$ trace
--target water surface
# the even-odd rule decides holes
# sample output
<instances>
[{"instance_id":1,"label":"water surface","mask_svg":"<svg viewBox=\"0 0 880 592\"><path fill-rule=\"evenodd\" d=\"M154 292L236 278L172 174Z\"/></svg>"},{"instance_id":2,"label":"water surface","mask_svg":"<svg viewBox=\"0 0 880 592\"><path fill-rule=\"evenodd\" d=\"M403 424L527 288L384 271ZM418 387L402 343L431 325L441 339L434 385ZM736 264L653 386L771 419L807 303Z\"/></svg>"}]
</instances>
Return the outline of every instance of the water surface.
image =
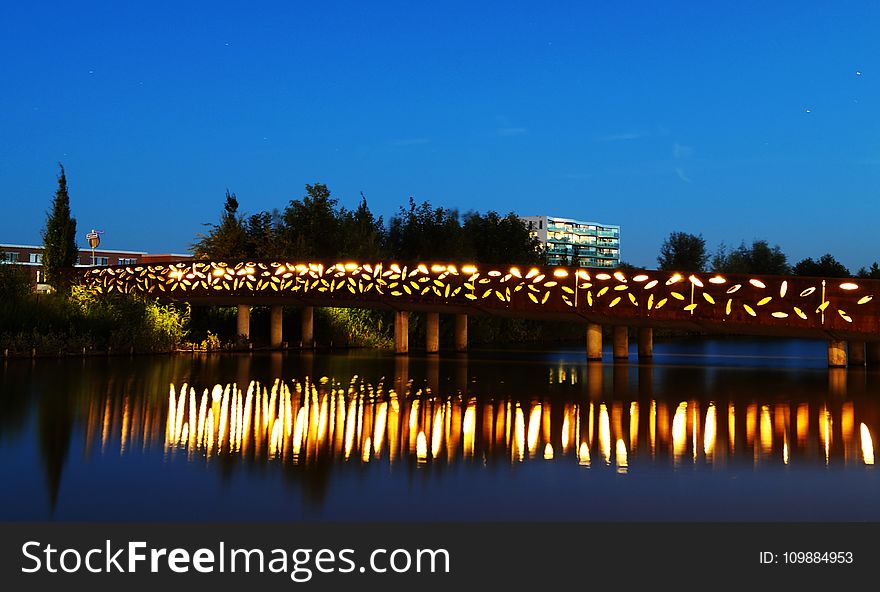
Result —
<instances>
[{"instance_id":1,"label":"water surface","mask_svg":"<svg viewBox=\"0 0 880 592\"><path fill-rule=\"evenodd\" d=\"M8 361L0 373L0 520L206 520L375 521L587 520L592 521L817 520L880 521L880 484L874 464L874 444L880 432L880 373L865 369L827 370L823 342L730 339L657 342L654 363L586 363L583 348L472 352L468 355L398 357L373 351Z\"/></svg>"}]
</instances>

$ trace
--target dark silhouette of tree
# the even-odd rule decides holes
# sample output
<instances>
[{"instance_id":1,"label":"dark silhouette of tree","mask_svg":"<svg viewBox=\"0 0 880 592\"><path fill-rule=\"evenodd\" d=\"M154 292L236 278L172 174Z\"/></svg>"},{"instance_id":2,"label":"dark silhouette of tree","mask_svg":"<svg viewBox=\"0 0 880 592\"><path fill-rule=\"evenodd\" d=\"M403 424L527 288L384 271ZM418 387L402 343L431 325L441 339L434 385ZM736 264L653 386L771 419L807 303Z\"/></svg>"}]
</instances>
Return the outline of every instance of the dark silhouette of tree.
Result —
<instances>
[{"instance_id":1,"label":"dark silhouette of tree","mask_svg":"<svg viewBox=\"0 0 880 592\"><path fill-rule=\"evenodd\" d=\"M288 257L296 258L302 260L308 259L329 260L335 258L340 249L341 239L339 217L336 208L337 200L331 197L330 191L324 183L306 184L306 195L297 200L291 200L283 215L284 254Z\"/></svg>"},{"instance_id":2,"label":"dark silhouette of tree","mask_svg":"<svg viewBox=\"0 0 880 592\"><path fill-rule=\"evenodd\" d=\"M512 212L503 217L493 210L482 215L477 212L469 212L464 217L463 231L465 239L461 255L481 263L505 263L538 264L543 262L543 251L541 242L531 234L525 222Z\"/></svg>"},{"instance_id":3,"label":"dark silhouette of tree","mask_svg":"<svg viewBox=\"0 0 880 592\"><path fill-rule=\"evenodd\" d=\"M390 254L402 260L413 261L427 260L432 261L457 261L465 259L470 255L463 240L463 235L457 210L438 207L434 208L426 201L418 206L411 196L408 209L401 207L398 214L391 218L388 236Z\"/></svg>"},{"instance_id":4,"label":"dark silhouette of tree","mask_svg":"<svg viewBox=\"0 0 880 592\"><path fill-rule=\"evenodd\" d=\"M245 257L257 259L266 259L275 258L281 255L281 251L279 226L280 216L275 212L271 213L264 211L248 217L244 223L245 245Z\"/></svg>"},{"instance_id":5,"label":"dark silhouette of tree","mask_svg":"<svg viewBox=\"0 0 880 592\"><path fill-rule=\"evenodd\" d=\"M790 273L790 268L787 262L787 258L778 245L771 247L766 240L754 240L750 248L746 246L744 242L735 250L728 252L722 243L712 260L712 270L716 272L727 273L782 275Z\"/></svg>"},{"instance_id":6,"label":"dark silhouette of tree","mask_svg":"<svg viewBox=\"0 0 880 592\"><path fill-rule=\"evenodd\" d=\"M660 250L660 254L657 259L660 270L689 272L703 271L708 260L704 237L697 235L676 231L670 233L669 237L664 240Z\"/></svg>"},{"instance_id":7,"label":"dark silhouette of tree","mask_svg":"<svg viewBox=\"0 0 880 592\"><path fill-rule=\"evenodd\" d=\"M859 269L857 273L857 277L865 279L880 279L880 266L876 261L868 268L863 267Z\"/></svg>"},{"instance_id":8,"label":"dark silhouette of tree","mask_svg":"<svg viewBox=\"0 0 880 592\"><path fill-rule=\"evenodd\" d=\"M368 207L366 198L361 192L361 201L358 207L353 213L343 208L340 213L341 223L340 251L339 256L357 261L365 261L381 259L384 253L386 240L384 224L382 217L376 218Z\"/></svg>"},{"instance_id":9,"label":"dark silhouette of tree","mask_svg":"<svg viewBox=\"0 0 880 592\"><path fill-rule=\"evenodd\" d=\"M227 190L224 208L219 225L205 224L211 227L211 231L206 235L198 235L199 239L193 244L192 250L197 257L216 259L233 259L245 257L247 248L245 231L243 219L238 213L238 201L236 195Z\"/></svg>"},{"instance_id":10,"label":"dark silhouette of tree","mask_svg":"<svg viewBox=\"0 0 880 592\"><path fill-rule=\"evenodd\" d=\"M60 292L65 292L68 287L67 282L59 270L74 266L78 259L78 250L76 242L76 219L71 216L70 202L65 171L63 165L59 163L60 173L58 179L58 186L53 201L51 211L47 213L47 220L43 235L44 250L43 255L43 266L46 276L47 282Z\"/></svg>"},{"instance_id":11,"label":"dark silhouette of tree","mask_svg":"<svg viewBox=\"0 0 880 592\"><path fill-rule=\"evenodd\" d=\"M795 275L804 276L827 277L845 278L851 276L850 271L843 264L839 262L830 254L825 254L815 261L811 258L807 258L800 261L793 266L792 271Z\"/></svg>"}]
</instances>

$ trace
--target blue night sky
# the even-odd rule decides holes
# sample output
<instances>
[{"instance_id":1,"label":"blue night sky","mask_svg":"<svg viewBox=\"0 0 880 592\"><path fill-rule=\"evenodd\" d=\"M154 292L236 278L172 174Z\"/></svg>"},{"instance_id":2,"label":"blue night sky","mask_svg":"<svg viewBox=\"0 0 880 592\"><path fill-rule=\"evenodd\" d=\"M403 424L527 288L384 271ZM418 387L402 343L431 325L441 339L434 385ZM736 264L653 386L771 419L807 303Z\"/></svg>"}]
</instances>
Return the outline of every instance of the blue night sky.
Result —
<instances>
[{"instance_id":1,"label":"blue night sky","mask_svg":"<svg viewBox=\"0 0 880 592\"><path fill-rule=\"evenodd\" d=\"M673 229L703 234L710 249L763 237L781 246L792 262L829 251L853 269L880 258L880 239L874 227L880 213L880 3L866 2L508 2L475 6L475 2L84 3L5 2L0 19L0 204L0 242L39 243L60 160L66 167L80 236L92 227L106 231L103 247L161 252L185 252L203 223L218 220L226 187L237 193L244 213L283 207L309 183L325 182L344 205L354 207L362 190L373 210L387 218L411 196L447 207L562 216L622 224L622 259L652 267L661 241Z\"/></svg>"}]
</instances>

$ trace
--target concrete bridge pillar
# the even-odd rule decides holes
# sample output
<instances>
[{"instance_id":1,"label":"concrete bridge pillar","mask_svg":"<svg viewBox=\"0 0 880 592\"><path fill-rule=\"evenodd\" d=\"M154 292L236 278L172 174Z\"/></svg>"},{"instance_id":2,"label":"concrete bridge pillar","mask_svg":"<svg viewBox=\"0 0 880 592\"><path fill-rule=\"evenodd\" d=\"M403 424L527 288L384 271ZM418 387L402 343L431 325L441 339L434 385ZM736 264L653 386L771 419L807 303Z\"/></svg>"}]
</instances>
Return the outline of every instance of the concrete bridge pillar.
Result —
<instances>
[{"instance_id":1,"label":"concrete bridge pillar","mask_svg":"<svg viewBox=\"0 0 880 592\"><path fill-rule=\"evenodd\" d=\"M590 323L587 326L587 334L586 338L587 342L587 360L602 360L602 326L598 324Z\"/></svg>"},{"instance_id":2,"label":"concrete bridge pillar","mask_svg":"<svg viewBox=\"0 0 880 592\"><path fill-rule=\"evenodd\" d=\"M395 349L395 354L408 354L408 329L409 313L406 311L397 311L395 317L394 331Z\"/></svg>"},{"instance_id":3,"label":"concrete bridge pillar","mask_svg":"<svg viewBox=\"0 0 880 592\"><path fill-rule=\"evenodd\" d=\"M242 337L248 341L250 338L250 305L239 304L237 308L237 336Z\"/></svg>"},{"instance_id":4,"label":"concrete bridge pillar","mask_svg":"<svg viewBox=\"0 0 880 592\"><path fill-rule=\"evenodd\" d=\"M864 341L851 340L847 342L847 347L848 365L853 366L864 366L866 362L866 345Z\"/></svg>"},{"instance_id":5,"label":"concrete bridge pillar","mask_svg":"<svg viewBox=\"0 0 880 592\"><path fill-rule=\"evenodd\" d=\"M627 359L629 355L628 348L628 327L624 326L614 326L613 331L613 357L616 359Z\"/></svg>"},{"instance_id":6,"label":"concrete bridge pillar","mask_svg":"<svg viewBox=\"0 0 880 592\"><path fill-rule=\"evenodd\" d=\"M468 341L468 316L465 314L455 314L454 349L457 352L463 352L467 351Z\"/></svg>"},{"instance_id":7,"label":"concrete bridge pillar","mask_svg":"<svg viewBox=\"0 0 880 592\"><path fill-rule=\"evenodd\" d=\"M829 340L828 345L828 366L832 368L841 367L845 367L847 364L847 358L846 343L841 340Z\"/></svg>"},{"instance_id":8,"label":"concrete bridge pillar","mask_svg":"<svg viewBox=\"0 0 880 592\"><path fill-rule=\"evenodd\" d=\"M283 305L273 305L270 309L270 344L272 348L281 348L283 341Z\"/></svg>"},{"instance_id":9,"label":"concrete bridge pillar","mask_svg":"<svg viewBox=\"0 0 880 592\"><path fill-rule=\"evenodd\" d=\"M880 365L880 342L867 342L866 345L866 361L868 365L873 366Z\"/></svg>"},{"instance_id":10,"label":"concrete bridge pillar","mask_svg":"<svg viewBox=\"0 0 880 592\"><path fill-rule=\"evenodd\" d=\"M310 349L314 347L314 308L310 306L306 306L302 308L301 315L301 338L302 347Z\"/></svg>"},{"instance_id":11,"label":"concrete bridge pillar","mask_svg":"<svg viewBox=\"0 0 880 592\"><path fill-rule=\"evenodd\" d=\"M426 352L430 354L439 352L439 313L435 312L429 312L426 316Z\"/></svg>"},{"instance_id":12,"label":"concrete bridge pillar","mask_svg":"<svg viewBox=\"0 0 880 592\"><path fill-rule=\"evenodd\" d=\"M638 355L640 360L650 359L653 355L653 329L649 327L641 327L638 331Z\"/></svg>"}]
</instances>

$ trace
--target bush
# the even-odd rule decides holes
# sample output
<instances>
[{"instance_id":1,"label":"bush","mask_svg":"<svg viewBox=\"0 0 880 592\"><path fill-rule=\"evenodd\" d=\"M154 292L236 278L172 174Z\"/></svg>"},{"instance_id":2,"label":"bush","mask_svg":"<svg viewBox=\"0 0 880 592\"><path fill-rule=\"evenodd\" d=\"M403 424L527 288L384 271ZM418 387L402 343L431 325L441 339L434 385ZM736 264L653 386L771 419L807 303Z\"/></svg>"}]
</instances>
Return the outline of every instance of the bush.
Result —
<instances>
[{"instance_id":1,"label":"bush","mask_svg":"<svg viewBox=\"0 0 880 592\"><path fill-rule=\"evenodd\" d=\"M27 294L16 299L4 300L4 305L0 312L0 348L10 350L14 353L28 353L35 348L40 354L77 353L83 350L106 351L166 352L175 349L186 337L189 314L189 307L180 308L174 305L164 305L140 296L103 296L94 294L80 286L74 286L68 296L59 294L43 295Z\"/></svg>"}]
</instances>

